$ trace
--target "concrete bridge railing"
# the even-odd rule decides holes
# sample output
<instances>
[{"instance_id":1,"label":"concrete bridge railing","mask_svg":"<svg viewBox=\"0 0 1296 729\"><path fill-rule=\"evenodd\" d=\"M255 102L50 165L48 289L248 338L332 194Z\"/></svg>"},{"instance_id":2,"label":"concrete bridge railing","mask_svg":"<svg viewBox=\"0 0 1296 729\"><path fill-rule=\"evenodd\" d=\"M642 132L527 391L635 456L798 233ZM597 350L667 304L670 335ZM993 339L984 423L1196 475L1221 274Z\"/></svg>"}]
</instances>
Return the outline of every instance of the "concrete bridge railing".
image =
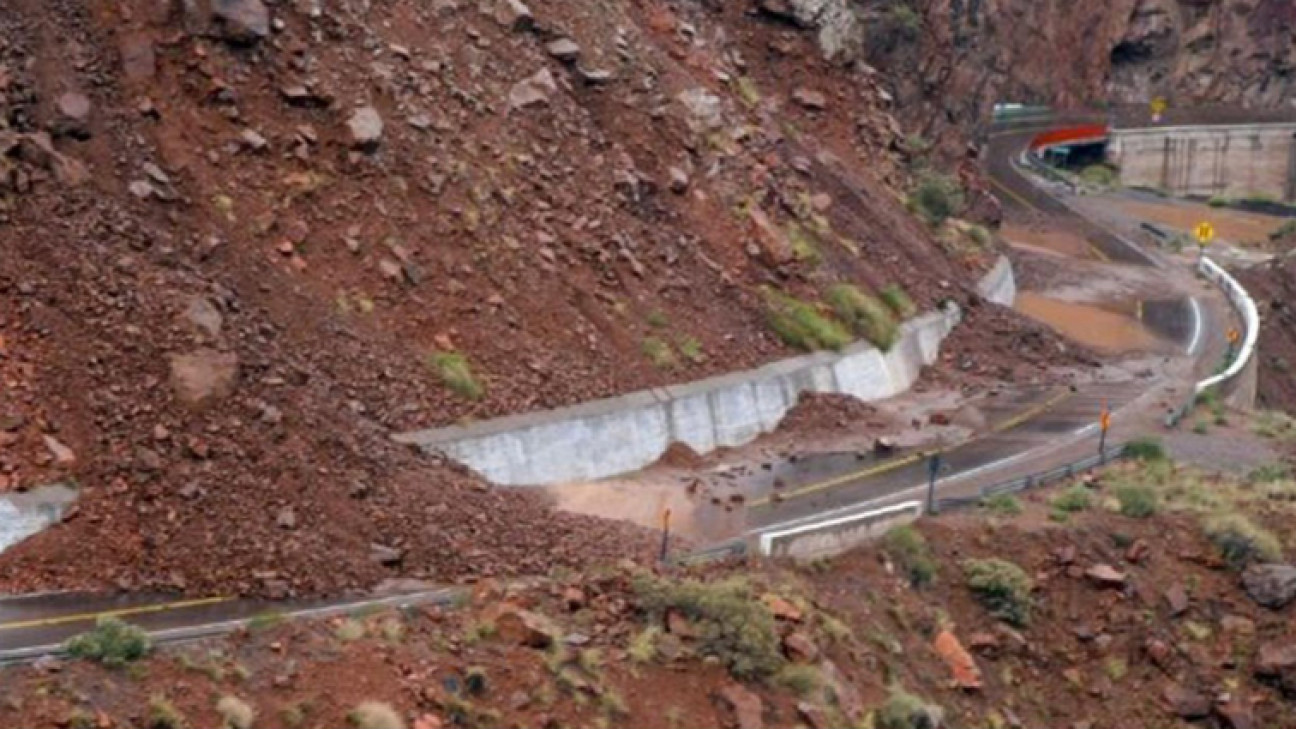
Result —
<instances>
[{"instance_id":1,"label":"concrete bridge railing","mask_svg":"<svg viewBox=\"0 0 1296 729\"><path fill-rule=\"evenodd\" d=\"M1176 195L1243 197L1261 195L1288 201L1296 199L1296 123L1163 127L1111 130L1107 157L1120 168L1121 182L1124 186L1155 188Z\"/></svg>"}]
</instances>

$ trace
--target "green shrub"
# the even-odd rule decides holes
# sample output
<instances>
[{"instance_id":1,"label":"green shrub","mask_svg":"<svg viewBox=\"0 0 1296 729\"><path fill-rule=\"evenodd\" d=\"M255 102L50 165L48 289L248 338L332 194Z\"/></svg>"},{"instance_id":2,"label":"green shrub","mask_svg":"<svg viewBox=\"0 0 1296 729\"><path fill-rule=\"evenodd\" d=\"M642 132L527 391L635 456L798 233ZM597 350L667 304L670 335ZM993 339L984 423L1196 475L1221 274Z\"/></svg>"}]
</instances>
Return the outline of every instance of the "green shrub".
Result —
<instances>
[{"instance_id":1,"label":"green shrub","mask_svg":"<svg viewBox=\"0 0 1296 729\"><path fill-rule=\"evenodd\" d=\"M1050 503L1053 508L1068 514L1077 513L1089 509L1091 505L1091 493L1084 485L1074 485L1052 499Z\"/></svg>"},{"instance_id":2,"label":"green shrub","mask_svg":"<svg viewBox=\"0 0 1296 729\"><path fill-rule=\"evenodd\" d=\"M1220 552L1225 561L1234 569L1241 569L1254 562L1276 562L1282 559L1281 543L1272 533L1257 525L1241 514L1224 514L1208 520L1205 526L1206 535Z\"/></svg>"},{"instance_id":3,"label":"green shrub","mask_svg":"<svg viewBox=\"0 0 1296 729\"><path fill-rule=\"evenodd\" d=\"M1019 500L1011 494L997 494L983 498L980 503L981 508L1001 516L1013 516L1020 515L1023 510Z\"/></svg>"},{"instance_id":4,"label":"green shrub","mask_svg":"<svg viewBox=\"0 0 1296 729\"><path fill-rule=\"evenodd\" d=\"M1107 188L1114 186L1118 180L1118 172L1110 166L1105 164L1095 164L1087 167L1082 170L1080 174L1081 178L1087 183L1098 187Z\"/></svg>"},{"instance_id":5,"label":"green shrub","mask_svg":"<svg viewBox=\"0 0 1296 729\"><path fill-rule=\"evenodd\" d=\"M225 729L252 729L256 714L255 709L245 701L235 696L224 696L217 703L217 712L221 715Z\"/></svg>"},{"instance_id":6,"label":"green shrub","mask_svg":"<svg viewBox=\"0 0 1296 729\"><path fill-rule=\"evenodd\" d=\"M989 247L992 242L992 236L989 230L983 226L979 225L970 225L967 229L967 237L982 248Z\"/></svg>"},{"instance_id":7,"label":"green shrub","mask_svg":"<svg viewBox=\"0 0 1296 729\"><path fill-rule=\"evenodd\" d=\"M1032 581L1019 566L1009 561L994 558L982 560L968 560L963 565L968 587L985 608L995 617L1013 625L1021 627L1027 624L1030 617Z\"/></svg>"},{"instance_id":8,"label":"green shrub","mask_svg":"<svg viewBox=\"0 0 1296 729\"><path fill-rule=\"evenodd\" d=\"M929 704L922 699L906 692L900 688L893 688L887 700L877 712L875 721L876 729L931 729L942 725L944 710L933 704Z\"/></svg>"},{"instance_id":9,"label":"green shrub","mask_svg":"<svg viewBox=\"0 0 1296 729\"><path fill-rule=\"evenodd\" d=\"M883 351L889 351L899 338L899 326L892 314L881 301L864 293L858 288L849 284L839 284L829 288L826 294L826 300L833 308L838 318L845 322L859 335L863 337Z\"/></svg>"},{"instance_id":10,"label":"green shrub","mask_svg":"<svg viewBox=\"0 0 1296 729\"><path fill-rule=\"evenodd\" d=\"M187 720L172 703L163 697L155 697L150 701L149 709L145 725L146 729L186 729L189 725Z\"/></svg>"},{"instance_id":11,"label":"green shrub","mask_svg":"<svg viewBox=\"0 0 1296 729\"><path fill-rule=\"evenodd\" d=\"M917 313L917 307L902 287L897 284L892 284L883 288L879 293L881 299L894 314L902 320L910 318Z\"/></svg>"},{"instance_id":12,"label":"green shrub","mask_svg":"<svg viewBox=\"0 0 1296 729\"><path fill-rule=\"evenodd\" d=\"M703 350L703 346L699 340L691 336L687 336L678 341L678 347L681 354L688 360L694 363L701 363L706 360L706 356Z\"/></svg>"},{"instance_id":13,"label":"green shrub","mask_svg":"<svg viewBox=\"0 0 1296 729\"><path fill-rule=\"evenodd\" d=\"M898 2L888 10L888 19L893 29L902 39L910 41L917 38L922 26L922 18L915 9L906 2Z\"/></svg>"},{"instance_id":14,"label":"green shrub","mask_svg":"<svg viewBox=\"0 0 1296 729\"><path fill-rule=\"evenodd\" d=\"M1115 489L1115 494L1120 506L1120 513L1126 517L1142 519L1151 517L1156 513L1158 506L1158 498L1156 492L1148 486L1132 484L1121 486Z\"/></svg>"},{"instance_id":15,"label":"green shrub","mask_svg":"<svg viewBox=\"0 0 1296 729\"><path fill-rule=\"evenodd\" d=\"M787 345L807 351L826 349L838 350L850 343L851 335L841 324L819 313L814 305L768 289L765 292L765 305L768 324Z\"/></svg>"},{"instance_id":16,"label":"green shrub","mask_svg":"<svg viewBox=\"0 0 1296 729\"><path fill-rule=\"evenodd\" d=\"M1265 484L1279 482L1287 480L1291 478L1291 473L1289 468L1284 464L1276 463L1261 466L1253 470L1248 476L1247 480L1252 483L1261 484Z\"/></svg>"},{"instance_id":17,"label":"green shrub","mask_svg":"<svg viewBox=\"0 0 1296 729\"><path fill-rule=\"evenodd\" d=\"M662 369L672 368L678 364L676 356L669 343L657 337L648 337L643 340L641 347L644 354L655 367Z\"/></svg>"},{"instance_id":18,"label":"green shrub","mask_svg":"<svg viewBox=\"0 0 1296 729\"><path fill-rule=\"evenodd\" d=\"M447 387L461 396L471 400L479 400L485 395L485 389L475 377L465 355L455 352L433 352L428 359L428 363Z\"/></svg>"},{"instance_id":19,"label":"green shrub","mask_svg":"<svg viewBox=\"0 0 1296 729\"><path fill-rule=\"evenodd\" d=\"M1222 208L1227 206L1230 204L1230 200L1226 197L1221 195L1217 195L1211 197L1208 201L1208 205L1213 208Z\"/></svg>"},{"instance_id":20,"label":"green shrub","mask_svg":"<svg viewBox=\"0 0 1296 729\"><path fill-rule=\"evenodd\" d=\"M907 576L911 584L916 587L921 587L930 583L935 577L937 570L936 562L932 558L927 544L922 534L912 526L907 525L894 528L887 532L883 539L882 548Z\"/></svg>"},{"instance_id":21,"label":"green shrub","mask_svg":"<svg viewBox=\"0 0 1296 729\"><path fill-rule=\"evenodd\" d=\"M405 729L405 723L402 717L390 706L384 703L373 701L368 701L360 704L347 714L347 718L351 725L359 729Z\"/></svg>"},{"instance_id":22,"label":"green shrub","mask_svg":"<svg viewBox=\"0 0 1296 729\"><path fill-rule=\"evenodd\" d=\"M662 632L660 627L654 625L646 628L635 635L632 639L627 652L632 661L640 664L651 663L657 657L657 642Z\"/></svg>"},{"instance_id":23,"label":"green shrub","mask_svg":"<svg viewBox=\"0 0 1296 729\"><path fill-rule=\"evenodd\" d=\"M717 657L734 676L742 679L765 678L777 673L784 663L780 650L780 640L772 614L753 594L748 581L738 578L706 582L689 579L675 580L644 574L635 577L634 586L642 609L658 620L669 610L678 611L693 622L699 633L699 646L702 652Z\"/></svg>"},{"instance_id":24,"label":"green shrub","mask_svg":"<svg viewBox=\"0 0 1296 729\"><path fill-rule=\"evenodd\" d=\"M1275 242L1296 236L1296 220L1290 220L1284 223L1270 234L1270 240Z\"/></svg>"},{"instance_id":25,"label":"green shrub","mask_svg":"<svg viewBox=\"0 0 1296 729\"><path fill-rule=\"evenodd\" d=\"M150 649L151 643L147 633L138 627L130 625L114 617L101 617L96 622L95 626L91 631L71 638L65 645L66 651L74 657L97 662L109 667L120 667L145 656Z\"/></svg>"},{"instance_id":26,"label":"green shrub","mask_svg":"<svg viewBox=\"0 0 1296 729\"><path fill-rule=\"evenodd\" d=\"M759 104L761 100L761 94L755 83L750 77L744 76L740 76L735 80L736 89L740 97L745 104L753 107Z\"/></svg>"},{"instance_id":27,"label":"green shrub","mask_svg":"<svg viewBox=\"0 0 1296 729\"><path fill-rule=\"evenodd\" d=\"M823 686L824 679L817 666L795 664L785 666L773 678L774 684L790 691L799 697L808 697Z\"/></svg>"},{"instance_id":28,"label":"green shrub","mask_svg":"<svg viewBox=\"0 0 1296 729\"><path fill-rule=\"evenodd\" d=\"M1130 458L1147 462L1168 460L1164 447L1159 439L1151 437L1145 437L1132 440L1126 444L1126 453Z\"/></svg>"},{"instance_id":29,"label":"green shrub","mask_svg":"<svg viewBox=\"0 0 1296 729\"><path fill-rule=\"evenodd\" d=\"M786 227L786 235L790 245L793 258L796 262L807 263L813 266L818 266L822 261L822 255L812 233L795 222L791 222Z\"/></svg>"},{"instance_id":30,"label":"green shrub","mask_svg":"<svg viewBox=\"0 0 1296 729\"><path fill-rule=\"evenodd\" d=\"M940 226L949 218L957 215L964 209L964 197L963 192L957 181L950 177L936 174L927 174L922 177L908 199L908 207L932 227Z\"/></svg>"},{"instance_id":31,"label":"green shrub","mask_svg":"<svg viewBox=\"0 0 1296 729\"><path fill-rule=\"evenodd\" d=\"M660 329L668 326L669 320L666 314L659 310L654 310L647 316L647 322L651 327Z\"/></svg>"}]
</instances>

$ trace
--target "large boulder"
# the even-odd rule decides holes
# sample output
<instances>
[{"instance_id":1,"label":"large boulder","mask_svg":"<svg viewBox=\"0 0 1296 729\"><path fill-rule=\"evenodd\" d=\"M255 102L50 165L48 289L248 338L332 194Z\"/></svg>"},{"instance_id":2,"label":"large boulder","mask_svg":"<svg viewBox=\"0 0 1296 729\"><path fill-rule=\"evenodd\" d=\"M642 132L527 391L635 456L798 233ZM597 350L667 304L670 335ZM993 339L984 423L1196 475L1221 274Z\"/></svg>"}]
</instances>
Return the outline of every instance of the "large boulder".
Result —
<instances>
[{"instance_id":1,"label":"large boulder","mask_svg":"<svg viewBox=\"0 0 1296 729\"><path fill-rule=\"evenodd\" d=\"M211 0L211 14L217 25L218 32L221 37L233 43L249 44L256 42L270 35L270 12L262 0Z\"/></svg>"},{"instance_id":2,"label":"large boulder","mask_svg":"<svg viewBox=\"0 0 1296 729\"><path fill-rule=\"evenodd\" d=\"M1296 566L1267 564L1252 566L1245 571L1242 577L1243 585L1249 597L1258 604L1276 610L1281 609L1296 600Z\"/></svg>"}]
</instances>

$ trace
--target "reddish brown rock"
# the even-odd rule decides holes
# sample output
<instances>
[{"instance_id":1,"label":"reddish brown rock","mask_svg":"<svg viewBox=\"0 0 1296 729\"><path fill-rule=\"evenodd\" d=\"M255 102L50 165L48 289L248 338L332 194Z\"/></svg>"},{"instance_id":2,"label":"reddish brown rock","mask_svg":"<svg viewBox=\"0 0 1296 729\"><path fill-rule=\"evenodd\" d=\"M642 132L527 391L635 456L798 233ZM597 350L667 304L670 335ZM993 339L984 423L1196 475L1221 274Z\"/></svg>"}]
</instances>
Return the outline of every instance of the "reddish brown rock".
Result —
<instances>
[{"instance_id":1,"label":"reddish brown rock","mask_svg":"<svg viewBox=\"0 0 1296 729\"><path fill-rule=\"evenodd\" d=\"M811 638L801 631L794 631L786 636L782 643L784 651L788 658L794 662L801 663L810 663L817 659L820 651Z\"/></svg>"},{"instance_id":2,"label":"reddish brown rock","mask_svg":"<svg viewBox=\"0 0 1296 729\"><path fill-rule=\"evenodd\" d=\"M1187 611L1189 607L1189 598L1186 590L1182 584L1177 583L1166 590L1163 596L1168 609L1172 617L1178 617Z\"/></svg>"},{"instance_id":3,"label":"reddish brown rock","mask_svg":"<svg viewBox=\"0 0 1296 729\"><path fill-rule=\"evenodd\" d=\"M1210 715L1212 706L1209 698L1199 692L1188 689L1178 684L1169 684L1163 692L1163 696L1171 712L1183 719L1191 720L1204 718Z\"/></svg>"},{"instance_id":4,"label":"reddish brown rock","mask_svg":"<svg viewBox=\"0 0 1296 729\"><path fill-rule=\"evenodd\" d=\"M932 646L945 662L952 674L954 685L965 690L978 690L982 688L982 679L980 670L972 657L964 648L952 632L946 630L939 633Z\"/></svg>"},{"instance_id":5,"label":"reddish brown rock","mask_svg":"<svg viewBox=\"0 0 1296 729\"><path fill-rule=\"evenodd\" d=\"M719 690L718 697L735 713L738 729L763 729L763 705L759 696L739 684L731 683Z\"/></svg>"},{"instance_id":6,"label":"reddish brown rock","mask_svg":"<svg viewBox=\"0 0 1296 729\"><path fill-rule=\"evenodd\" d=\"M1106 564L1099 564L1088 569L1085 573L1086 578L1095 585L1102 588L1119 589L1124 587L1128 579L1127 575Z\"/></svg>"},{"instance_id":7,"label":"reddish brown rock","mask_svg":"<svg viewBox=\"0 0 1296 729\"><path fill-rule=\"evenodd\" d=\"M776 620L798 623L802 621L804 617L802 611L790 602L776 595L770 594L763 596L763 601L772 613Z\"/></svg>"},{"instance_id":8,"label":"reddish brown rock","mask_svg":"<svg viewBox=\"0 0 1296 729\"><path fill-rule=\"evenodd\" d=\"M502 611L495 621L498 635L503 641L539 649L548 648L560 632L559 628L547 617L525 610L510 607Z\"/></svg>"}]
</instances>

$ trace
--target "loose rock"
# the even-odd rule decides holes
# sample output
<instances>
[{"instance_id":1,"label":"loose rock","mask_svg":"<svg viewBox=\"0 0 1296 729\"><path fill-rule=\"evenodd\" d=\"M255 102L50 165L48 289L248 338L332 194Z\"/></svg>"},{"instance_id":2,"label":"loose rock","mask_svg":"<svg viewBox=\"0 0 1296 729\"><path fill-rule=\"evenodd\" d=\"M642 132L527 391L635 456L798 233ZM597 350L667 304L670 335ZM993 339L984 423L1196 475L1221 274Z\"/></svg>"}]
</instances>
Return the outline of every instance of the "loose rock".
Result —
<instances>
[{"instance_id":1,"label":"loose rock","mask_svg":"<svg viewBox=\"0 0 1296 729\"><path fill-rule=\"evenodd\" d=\"M723 703L728 705L735 715L739 729L763 729L763 705L759 696L739 684L733 683L723 687L718 694Z\"/></svg>"},{"instance_id":2,"label":"loose rock","mask_svg":"<svg viewBox=\"0 0 1296 729\"><path fill-rule=\"evenodd\" d=\"M1242 579L1245 590L1249 597L1258 604L1271 609L1279 610L1296 600L1296 566L1267 564L1251 566L1243 574Z\"/></svg>"},{"instance_id":3,"label":"loose rock","mask_svg":"<svg viewBox=\"0 0 1296 729\"><path fill-rule=\"evenodd\" d=\"M365 151L374 151L380 143L382 138L384 127L382 119L378 111L373 106L364 106L355 110L347 122L351 137L353 147Z\"/></svg>"},{"instance_id":4,"label":"loose rock","mask_svg":"<svg viewBox=\"0 0 1296 729\"><path fill-rule=\"evenodd\" d=\"M548 103L551 95L558 91L558 86L553 76L548 69L544 68L526 79L515 84L509 93L509 103L511 108L520 109Z\"/></svg>"},{"instance_id":5,"label":"loose rock","mask_svg":"<svg viewBox=\"0 0 1296 729\"><path fill-rule=\"evenodd\" d=\"M211 12L218 25L220 37L230 42L238 44L248 44L256 42L270 35L270 12L262 0L211 0Z\"/></svg>"},{"instance_id":6,"label":"loose rock","mask_svg":"<svg viewBox=\"0 0 1296 729\"><path fill-rule=\"evenodd\" d=\"M546 50L549 55L557 60L566 63L573 63L578 60L581 54L581 48L572 40L568 38L561 38L550 42L546 46Z\"/></svg>"},{"instance_id":7,"label":"loose rock","mask_svg":"<svg viewBox=\"0 0 1296 729\"><path fill-rule=\"evenodd\" d=\"M237 376L239 361L234 353L224 353L209 349L200 349L187 354L171 356L170 364L172 385L177 396L185 405L196 406L226 396L233 390Z\"/></svg>"}]
</instances>

